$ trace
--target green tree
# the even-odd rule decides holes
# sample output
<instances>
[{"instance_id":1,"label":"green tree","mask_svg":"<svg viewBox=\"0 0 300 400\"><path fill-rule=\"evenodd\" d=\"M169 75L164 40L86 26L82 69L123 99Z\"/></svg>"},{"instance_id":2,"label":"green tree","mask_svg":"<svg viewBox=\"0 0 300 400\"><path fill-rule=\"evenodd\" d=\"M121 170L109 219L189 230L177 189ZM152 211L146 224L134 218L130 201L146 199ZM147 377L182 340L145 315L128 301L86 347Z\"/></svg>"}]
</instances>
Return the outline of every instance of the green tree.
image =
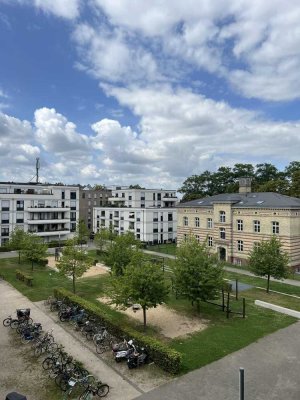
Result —
<instances>
[{"instance_id":1,"label":"green tree","mask_svg":"<svg viewBox=\"0 0 300 400\"><path fill-rule=\"evenodd\" d=\"M26 246L26 241L28 237L29 234L23 230L18 228L15 228L11 234L9 242L9 246L8 244L10 250L18 250L19 260L18 259L19 265L21 260L21 255L24 251Z\"/></svg>"},{"instance_id":2,"label":"green tree","mask_svg":"<svg viewBox=\"0 0 300 400\"><path fill-rule=\"evenodd\" d=\"M131 264L126 267L123 276L114 277L113 279L111 297L114 304L127 308L129 303L135 303L141 305L143 312L143 320L144 330L146 330L147 319L146 314L147 309L156 307L166 301L169 292L169 288L165 281L163 273L160 266L147 261L142 262L142 257L139 257Z\"/></svg>"},{"instance_id":3,"label":"green tree","mask_svg":"<svg viewBox=\"0 0 300 400\"><path fill-rule=\"evenodd\" d=\"M77 242L76 238L67 241L65 246L62 251L62 255L56 265L61 274L68 276L72 278L73 289L73 293L77 292L76 291L76 279L82 276L84 272L85 272L92 266L91 262L87 253L80 248L77 247Z\"/></svg>"},{"instance_id":4,"label":"green tree","mask_svg":"<svg viewBox=\"0 0 300 400\"><path fill-rule=\"evenodd\" d=\"M281 249L281 244L279 239L275 235L269 240L265 240L261 241L258 245L254 247L250 254L249 263L250 268L255 275L267 277L267 286L266 290L269 294L270 282L270 277L274 278L279 279L287 278L289 274L290 270L288 265L289 261L288 254Z\"/></svg>"},{"instance_id":5,"label":"green tree","mask_svg":"<svg viewBox=\"0 0 300 400\"><path fill-rule=\"evenodd\" d=\"M296 197L300 197L300 170L297 170L293 172L291 179L289 194L291 196Z\"/></svg>"},{"instance_id":6,"label":"green tree","mask_svg":"<svg viewBox=\"0 0 300 400\"><path fill-rule=\"evenodd\" d=\"M192 304L196 303L198 312L200 309L200 301L206 301L217 297L223 283L223 268L216 255L210 255L208 248L206 243L201 244L192 236L191 236L177 248L174 268L175 282L176 287L192 302Z\"/></svg>"},{"instance_id":7,"label":"green tree","mask_svg":"<svg viewBox=\"0 0 300 400\"><path fill-rule=\"evenodd\" d=\"M33 234L27 233L27 236L25 241L24 250L23 250L25 258L31 262L32 272L33 268L34 262L38 263L39 262L47 257L47 246L40 237Z\"/></svg>"},{"instance_id":8,"label":"green tree","mask_svg":"<svg viewBox=\"0 0 300 400\"><path fill-rule=\"evenodd\" d=\"M136 253L141 251L138 249L139 243L131 232L127 232L125 235L116 236L110 244L107 250L107 254L105 262L111 268L113 273L118 276L123 274L127 265L129 265L134 257L136 257Z\"/></svg>"},{"instance_id":9,"label":"green tree","mask_svg":"<svg viewBox=\"0 0 300 400\"><path fill-rule=\"evenodd\" d=\"M77 243L81 245L87 241L89 237L89 231L84 221L85 220L80 220L77 225L76 230L75 236L77 240Z\"/></svg>"},{"instance_id":10,"label":"green tree","mask_svg":"<svg viewBox=\"0 0 300 400\"><path fill-rule=\"evenodd\" d=\"M94 238L94 242L101 252L102 252L105 245L111 238L111 232L106 228L102 228L95 234Z\"/></svg>"}]
</instances>

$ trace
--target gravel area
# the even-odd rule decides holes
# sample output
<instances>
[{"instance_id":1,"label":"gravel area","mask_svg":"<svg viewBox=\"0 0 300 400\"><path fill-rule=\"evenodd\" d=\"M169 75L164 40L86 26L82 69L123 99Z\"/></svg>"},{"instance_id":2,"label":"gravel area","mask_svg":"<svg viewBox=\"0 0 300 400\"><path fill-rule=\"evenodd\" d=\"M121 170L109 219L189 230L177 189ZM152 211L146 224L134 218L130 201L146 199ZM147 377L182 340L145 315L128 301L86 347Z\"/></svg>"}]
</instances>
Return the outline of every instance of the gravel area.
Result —
<instances>
[{"instance_id":1,"label":"gravel area","mask_svg":"<svg viewBox=\"0 0 300 400\"><path fill-rule=\"evenodd\" d=\"M31 307L31 315L34 320L42 323L44 331L53 328L56 341L64 346L66 351L76 359L82 362L87 369L98 379L109 384L111 389L107 399L112 400L130 400L170 380L169 376L163 374L158 368L153 365L146 366L137 370L129 371L126 365L116 365L109 352L101 357L94 352L93 347L90 343L86 343L79 333L74 332L69 324L59 322L56 313L50 313L41 302L33 303L4 281L0 281L0 316L1 322L0 331L0 349L1 355L0 378L0 398L4 398L11 391L16 391L26 395L28 400L49 400L60 399L52 382L43 371L39 361L34 358L26 345L22 345L10 328L3 327L2 320L19 308Z\"/></svg>"}]
</instances>

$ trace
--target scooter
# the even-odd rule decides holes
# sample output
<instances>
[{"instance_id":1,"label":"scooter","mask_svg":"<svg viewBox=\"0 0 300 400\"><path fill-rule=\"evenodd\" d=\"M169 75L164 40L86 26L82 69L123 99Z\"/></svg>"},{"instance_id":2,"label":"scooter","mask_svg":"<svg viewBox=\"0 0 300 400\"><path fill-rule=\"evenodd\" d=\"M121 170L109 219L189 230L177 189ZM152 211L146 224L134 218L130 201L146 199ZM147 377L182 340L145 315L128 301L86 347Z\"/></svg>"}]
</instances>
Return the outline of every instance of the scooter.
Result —
<instances>
[{"instance_id":1,"label":"scooter","mask_svg":"<svg viewBox=\"0 0 300 400\"><path fill-rule=\"evenodd\" d=\"M141 365L146 364L149 360L149 355L145 348L141 348L140 350L135 349L135 351L131 354L129 356L127 360L127 365L129 369L131 369L139 367Z\"/></svg>"},{"instance_id":2,"label":"scooter","mask_svg":"<svg viewBox=\"0 0 300 400\"><path fill-rule=\"evenodd\" d=\"M113 349L113 352L115 356L115 360L116 362L120 362L123 360L128 359L129 356L135 351L135 347L132 340L130 340L127 342L128 348L124 350L114 351Z\"/></svg>"}]
</instances>

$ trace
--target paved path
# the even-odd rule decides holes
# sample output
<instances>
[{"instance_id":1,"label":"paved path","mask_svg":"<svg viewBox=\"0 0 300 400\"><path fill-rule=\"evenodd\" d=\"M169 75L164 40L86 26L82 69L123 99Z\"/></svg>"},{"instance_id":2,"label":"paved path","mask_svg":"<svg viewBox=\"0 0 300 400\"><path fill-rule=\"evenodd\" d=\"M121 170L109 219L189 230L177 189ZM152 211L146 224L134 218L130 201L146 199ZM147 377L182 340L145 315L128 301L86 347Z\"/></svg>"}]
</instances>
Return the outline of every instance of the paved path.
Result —
<instances>
[{"instance_id":1,"label":"paved path","mask_svg":"<svg viewBox=\"0 0 300 400\"><path fill-rule=\"evenodd\" d=\"M119 399L130 400L140 395L142 391L129 381L124 379L118 372L111 368L92 351L74 336L70 334L61 326L55 323L52 318L41 310L36 304L31 302L24 296L4 281L0 281L0 320L2 320L18 308L31 308L31 315L34 320L41 322L44 330L47 331L54 327L54 336L57 342L65 347L65 351L84 364L87 369L97 378L109 384L111 388L109 396L109 400L115 400ZM7 328L3 327L1 321L0 334L0 338L9 335ZM0 366L0 384L1 382L1 368ZM28 397L34 400L43 400L41 399L35 399Z\"/></svg>"},{"instance_id":2,"label":"paved path","mask_svg":"<svg viewBox=\"0 0 300 400\"><path fill-rule=\"evenodd\" d=\"M249 271L246 270L233 267L229 267L225 266L224 269L225 270L229 272L233 272L238 273L244 275L256 277L254 274ZM286 279L280 280L272 278L269 280L290 285L296 286L300 286L300 281L291 279ZM175 259L175 256L169 254L151 251L149 250L142 250L147 254L159 256L164 258ZM268 278L260 277L263 279L267 279Z\"/></svg>"},{"instance_id":3,"label":"paved path","mask_svg":"<svg viewBox=\"0 0 300 400\"><path fill-rule=\"evenodd\" d=\"M239 367L245 368L245 400L300 400L300 321L286 328L278 331L241 350L227 356L222 359L190 373L137 398L141 400L239 400Z\"/></svg>"}]
</instances>

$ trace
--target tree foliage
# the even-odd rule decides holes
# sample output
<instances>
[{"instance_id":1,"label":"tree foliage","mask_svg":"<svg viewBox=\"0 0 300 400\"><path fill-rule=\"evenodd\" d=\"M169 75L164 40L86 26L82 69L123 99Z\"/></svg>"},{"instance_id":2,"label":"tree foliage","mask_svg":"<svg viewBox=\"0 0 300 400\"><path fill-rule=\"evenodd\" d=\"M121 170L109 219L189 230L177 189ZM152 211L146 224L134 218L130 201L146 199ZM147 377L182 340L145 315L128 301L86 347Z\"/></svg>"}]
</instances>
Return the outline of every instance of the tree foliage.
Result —
<instances>
[{"instance_id":1,"label":"tree foliage","mask_svg":"<svg viewBox=\"0 0 300 400\"><path fill-rule=\"evenodd\" d=\"M279 171L275 166L269 163L261 163L254 166L251 164L236 163L233 167L222 166L215 172L205 171L199 175L193 175L185 180L182 185L178 190L183 193L183 197L182 201L187 201L202 197L225 193L232 193L238 191L238 178L245 177L252 177L252 190L257 192L270 191L282 194L296 197L300 197L300 161L292 161L283 171Z\"/></svg>"},{"instance_id":2,"label":"tree foliage","mask_svg":"<svg viewBox=\"0 0 300 400\"><path fill-rule=\"evenodd\" d=\"M91 266L91 262L87 253L83 250L77 246L77 242L76 238L67 241L65 246L62 251L62 255L56 265L59 270L61 274L68 276L72 278L73 288L73 293L75 293L76 289L75 283L77 278L81 277Z\"/></svg>"},{"instance_id":3,"label":"tree foliage","mask_svg":"<svg viewBox=\"0 0 300 400\"><path fill-rule=\"evenodd\" d=\"M255 246L250 254L249 265L252 271L255 275L267 277L267 292L269 292L270 284L270 277L274 278L279 279L287 278L289 274L290 270L288 266L289 259L288 254L281 249L281 244L279 240L275 235L269 240L264 240L259 243Z\"/></svg>"},{"instance_id":4,"label":"tree foliage","mask_svg":"<svg viewBox=\"0 0 300 400\"><path fill-rule=\"evenodd\" d=\"M77 225L76 229L75 238L77 239L77 243L81 245L87 241L89 237L89 231L84 221L85 220L80 220Z\"/></svg>"},{"instance_id":5,"label":"tree foliage","mask_svg":"<svg viewBox=\"0 0 300 400\"><path fill-rule=\"evenodd\" d=\"M16 250L18 251L19 259L19 263L20 265L21 255L24 251L26 246L26 241L28 238L28 233L21 229L17 228L15 228L11 234L9 242L9 249L12 250Z\"/></svg>"},{"instance_id":6,"label":"tree foliage","mask_svg":"<svg viewBox=\"0 0 300 400\"><path fill-rule=\"evenodd\" d=\"M146 314L147 309L156 307L166 301L169 292L169 288L164 278L164 274L162 271L160 266L145 260L144 261L142 256L136 259L133 263L127 266L122 276L114 277L113 279L111 297L114 304L127 308L130 303L139 304L141 305L143 312L143 317L144 331L146 328L147 319Z\"/></svg>"},{"instance_id":7,"label":"tree foliage","mask_svg":"<svg viewBox=\"0 0 300 400\"><path fill-rule=\"evenodd\" d=\"M112 268L112 273L118 276L123 274L127 265L131 263L134 257L137 257L137 253L139 255L140 251L138 247L139 243L131 232L127 232L126 234L115 237L113 241L108 246L106 259L105 261L108 266Z\"/></svg>"},{"instance_id":8,"label":"tree foliage","mask_svg":"<svg viewBox=\"0 0 300 400\"><path fill-rule=\"evenodd\" d=\"M102 252L105 245L111 238L111 232L106 228L102 228L95 234L94 238L94 242L95 244L99 249Z\"/></svg>"},{"instance_id":9,"label":"tree foliage","mask_svg":"<svg viewBox=\"0 0 300 400\"><path fill-rule=\"evenodd\" d=\"M176 287L193 303L197 303L197 309L199 310L200 301L205 301L216 298L223 284L223 268L218 260L216 255L210 255L206 243L200 243L192 236L191 236L177 248L174 269Z\"/></svg>"},{"instance_id":10,"label":"tree foliage","mask_svg":"<svg viewBox=\"0 0 300 400\"><path fill-rule=\"evenodd\" d=\"M33 272L33 268L34 262L38 263L39 262L47 257L47 244L43 243L43 240L38 236L33 234L27 233L25 238L24 247L23 251L25 258L31 262L32 270Z\"/></svg>"}]
</instances>

